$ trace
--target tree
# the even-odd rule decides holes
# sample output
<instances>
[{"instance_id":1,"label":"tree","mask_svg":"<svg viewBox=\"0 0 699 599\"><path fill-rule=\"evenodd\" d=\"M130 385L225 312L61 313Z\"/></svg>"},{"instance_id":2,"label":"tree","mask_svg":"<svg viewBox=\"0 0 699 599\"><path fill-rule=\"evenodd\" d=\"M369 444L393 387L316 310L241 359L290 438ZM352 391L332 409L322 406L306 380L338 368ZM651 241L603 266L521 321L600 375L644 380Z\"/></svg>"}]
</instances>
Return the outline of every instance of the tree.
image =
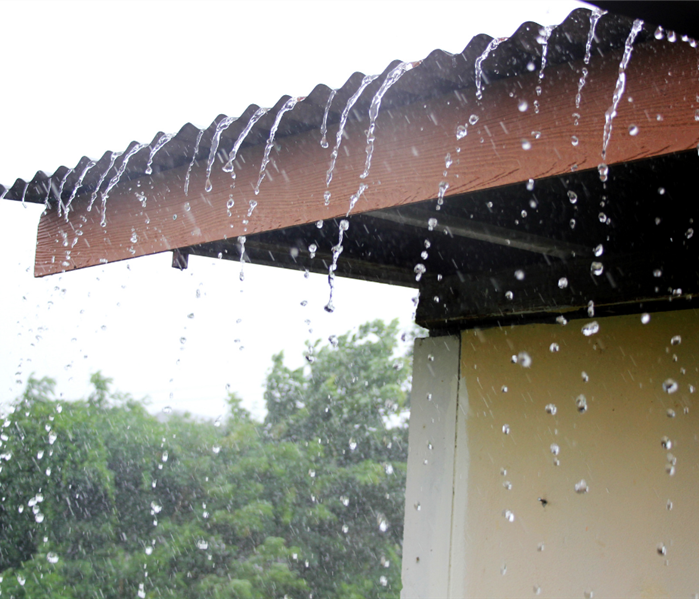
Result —
<instances>
[{"instance_id":1,"label":"tree","mask_svg":"<svg viewBox=\"0 0 699 599\"><path fill-rule=\"evenodd\" d=\"M399 596L407 427L394 425L408 406L408 357L398 350L397 325L376 321L323 345L317 343L307 366L293 371L284 366L282 354L275 356L267 381L268 415L263 423L254 422L235 394L228 395L229 415L225 422L204 422L176 413L162 421L147 412L142 402L112 390L112 381L98 372L90 378L94 389L84 401L56 401L54 380L31 378L0 428L0 489L0 592L10 597L113 598L140 596L269 598L274 597L383 598Z\"/></svg>"}]
</instances>

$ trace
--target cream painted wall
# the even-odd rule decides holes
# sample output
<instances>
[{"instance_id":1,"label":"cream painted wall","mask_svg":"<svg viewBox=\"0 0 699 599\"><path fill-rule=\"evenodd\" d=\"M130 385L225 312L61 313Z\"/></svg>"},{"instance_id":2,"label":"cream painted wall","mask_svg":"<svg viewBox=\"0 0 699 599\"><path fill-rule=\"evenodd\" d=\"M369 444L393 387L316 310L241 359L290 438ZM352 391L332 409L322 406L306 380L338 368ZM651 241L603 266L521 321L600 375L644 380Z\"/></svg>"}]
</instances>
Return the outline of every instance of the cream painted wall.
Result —
<instances>
[{"instance_id":1,"label":"cream painted wall","mask_svg":"<svg viewBox=\"0 0 699 599\"><path fill-rule=\"evenodd\" d=\"M531 597L611 598L632 597L699 597L699 407L693 387L699 387L699 313L690 310L654 314L646 325L639 315L596 319L600 332L586 337L580 329L589 321L573 321L564 326L543 324L462 332L458 370L454 358L457 337L420 340L416 346L410 445L403 567L403 599ZM671 378L679 384L675 393L664 392L662 383ZM588 410L580 414L575 400L584 394ZM579 481L584 480L589 492L575 492ZM669 450L662 445L664 436L673 442ZM555 414L547 413L546 405L555 404ZM433 450L444 459L430 461ZM557 456L551 452L552 443L560 448Z\"/></svg>"},{"instance_id":2,"label":"cream painted wall","mask_svg":"<svg viewBox=\"0 0 699 599\"><path fill-rule=\"evenodd\" d=\"M466 417L458 420L456 471L468 469L468 477L456 478L454 501L455 523L452 545L451 597L694 597L699 591L699 407L692 386L699 387L699 313L692 310L653 314L648 325L637 315L597 319L599 332L588 337L580 329L587 321L573 321L564 326L541 324L462 333L460 410ZM668 395L662 383L670 378L677 382L679 389ZM589 409L579 413L575 400L583 393ZM577 493L576 484L584 479L590 491ZM673 442L669 451L661 445L665 435ZM548 403L557 406L555 415L546 412ZM557 456L550 451L553 443L561 449ZM674 475L667 473L674 455ZM511 522L504 515L508 509L515 516ZM660 543L666 548L665 556L658 553ZM672 345L674 336L681 336L681 343ZM527 368L523 351L532 359ZM550 351L554 342L560 350Z\"/></svg>"}]
</instances>

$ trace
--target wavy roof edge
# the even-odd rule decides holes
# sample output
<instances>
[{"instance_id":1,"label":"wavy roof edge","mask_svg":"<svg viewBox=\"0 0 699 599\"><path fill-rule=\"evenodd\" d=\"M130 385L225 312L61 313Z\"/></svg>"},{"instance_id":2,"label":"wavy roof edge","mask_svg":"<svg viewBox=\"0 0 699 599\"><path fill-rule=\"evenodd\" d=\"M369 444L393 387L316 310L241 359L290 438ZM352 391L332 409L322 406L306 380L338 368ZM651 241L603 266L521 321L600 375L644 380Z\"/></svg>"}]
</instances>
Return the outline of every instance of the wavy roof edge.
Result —
<instances>
[{"instance_id":1,"label":"wavy roof edge","mask_svg":"<svg viewBox=\"0 0 699 599\"><path fill-rule=\"evenodd\" d=\"M208 159L218 126L222 127L216 158L223 164L228 160L228 152L259 107L252 104L234 120L221 113L204 131L187 122L174 136L158 132L148 145L132 141L124 152L106 151L98 161L83 156L75 167L60 166L52 175L39 170L29 182L18 178L10 188L0 185L0 198L33 203L46 203L100 190L120 168L125 167L120 180L130 180L143 176L149 168L156 173ZM433 51L391 87L382 102L382 110L405 105L465 89L475 87L475 63L494 38L485 34L478 34L472 38L460 54L452 54L439 49ZM319 84L291 110L284 114L276 134L277 139L321 128L329 99L327 126L338 123L349 98L356 92L365 75L356 71L330 99L333 90L324 84ZM544 46L541 41L545 26L533 22L524 22L511 37L505 39L481 64L483 83L540 70ZM546 65L554 65L584 58L592 11L582 7L571 12L562 23L552 26L547 44ZM633 19L607 12L597 22L592 50L602 54L625 44ZM254 124L241 147L265 143L278 112L291 97L286 94ZM352 109L348 120L360 120L367 117L371 100L390 71L401 63L395 59L365 90ZM653 35L647 24L636 38L635 43L643 43ZM232 122L224 129L226 119Z\"/></svg>"}]
</instances>

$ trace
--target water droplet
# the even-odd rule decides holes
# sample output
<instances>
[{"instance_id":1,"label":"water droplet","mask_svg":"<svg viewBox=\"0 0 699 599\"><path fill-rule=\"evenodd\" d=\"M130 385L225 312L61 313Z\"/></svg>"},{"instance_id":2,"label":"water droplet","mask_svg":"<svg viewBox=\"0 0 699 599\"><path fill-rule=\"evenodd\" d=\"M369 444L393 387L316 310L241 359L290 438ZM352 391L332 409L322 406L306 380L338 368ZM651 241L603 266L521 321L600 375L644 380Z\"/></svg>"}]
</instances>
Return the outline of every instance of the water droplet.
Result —
<instances>
[{"instance_id":1,"label":"water droplet","mask_svg":"<svg viewBox=\"0 0 699 599\"><path fill-rule=\"evenodd\" d=\"M309 469L308 473L311 478L315 478L316 476L316 471L312 469Z\"/></svg>"},{"instance_id":2,"label":"water droplet","mask_svg":"<svg viewBox=\"0 0 699 599\"><path fill-rule=\"evenodd\" d=\"M57 434L54 432L50 432L48 436L48 443L51 445L53 445L57 439Z\"/></svg>"},{"instance_id":3,"label":"water droplet","mask_svg":"<svg viewBox=\"0 0 699 599\"><path fill-rule=\"evenodd\" d=\"M588 323L583 326L581 330L583 334L588 337L595 334L599 332L600 327L597 321L593 321Z\"/></svg>"},{"instance_id":4,"label":"water droplet","mask_svg":"<svg viewBox=\"0 0 699 599\"><path fill-rule=\"evenodd\" d=\"M459 125L456 130L456 140L460 140L467 136L468 131L466 125Z\"/></svg>"},{"instance_id":5,"label":"water droplet","mask_svg":"<svg viewBox=\"0 0 699 599\"><path fill-rule=\"evenodd\" d=\"M431 218L429 219L428 220L428 229L429 231L433 231L437 225L438 223L437 219L435 218Z\"/></svg>"},{"instance_id":6,"label":"water droplet","mask_svg":"<svg viewBox=\"0 0 699 599\"><path fill-rule=\"evenodd\" d=\"M554 342L555 343L551 343L549 347L550 352L554 353L559 351L560 349L560 348L559 344Z\"/></svg>"},{"instance_id":7,"label":"water droplet","mask_svg":"<svg viewBox=\"0 0 699 599\"><path fill-rule=\"evenodd\" d=\"M514 522L515 518L515 516L513 512L509 510L504 510L503 513L503 517L509 522Z\"/></svg>"},{"instance_id":8,"label":"water droplet","mask_svg":"<svg viewBox=\"0 0 699 599\"><path fill-rule=\"evenodd\" d=\"M196 547L201 550L207 550L209 546L208 542L205 540L201 539L196 542Z\"/></svg>"},{"instance_id":9,"label":"water droplet","mask_svg":"<svg viewBox=\"0 0 699 599\"><path fill-rule=\"evenodd\" d=\"M513 292L508 290L505 294L505 298L508 300L512 300L514 296Z\"/></svg>"},{"instance_id":10,"label":"water droplet","mask_svg":"<svg viewBox=\"0 0 699 599\"><path fill-rule=\"evenodd\" d=\"M568 281L566 277L561 277L558 281L558 287L561 289L567 288L568 286Z\"/></svg>"},{"instance_id":11,"label":"water droplet","mask_svg":"<svg viewBox=\"0 0 699 599\"><path fill-rule=\"evenodd\" d=\"M635 125L631 124L633 125L630 125L628 131L629 131L629 135L634 136L636 136L639 132L639 128Z\"/></svg>"},{"instance_id":12,"label":"water droplet","mask_svg":"<svg viewBox=\"0 0 699 599\"><path fill-rule=\"evenodd\" d=\"M512 489L512 485L510 481L504 481L503 483L503 487L507 490L511 490Z\"/></svg>"},{"instance_id":13,"label":"water droplet","mask_svg":"<svg viewBox=\"0 0 699 599\"><path fill-rule=\"evenodd\" d=\"M665 35L664 30L662 26L658 26L654 32L654 36L656 40L660 40L664 39Z\"/></svg>"},{"instance_id":14,"label":"water droplet","mask_svg":"<svg viewBox=\"0 0 699 599\"><path fill-rule=\"evenodd\" d=\"M510 431L510 427L508 424L504 424L502 427L502 432L507 435L509 435Z\"/></svg>"},{"instance_id":15,"label":"water droplet","mask_svg":"<svg viewBox=\"0 0 699 599\"><path fill-rule=\"evenodd\" d=\"M598 166L598 171L600 179L602 182L606 182L608 178L608 172L609 170L607 165L601 162Z\"/></svg>"},{"instance_id":16,"label":"water droplet","mask_svg":"<svg viewBox=\"0 0 699 599\"><path fill-rule=\"evenodd\" d=\"M581 376L583 382L587 382L589 381L589 377L587 373L584 371L582 371Z\"/></svg>"},{"instance_id":17,"label":"water droplet","mask_svg":"<svg viewBox=\"0 0 699 599\"><path fill-rule=\"evenodd\" d=\"M579 494L583 494L588 493L589 489L588 485L584 479L581 479L580 481L575 484L574 489L575 487L575 492Z\"/></svg>"},{"instance_id":18,"label":"water droplet","mask_svg":"<svg viewBox=\"0 0 699 599\"><path fill-rule=\"evenodd\" d=\"M531 143L530 141L526 139L522 139L521 141L521 145L522 149L526 151L531 149Z\"/></svg>"},{"instance_id":19,"label":"water droplet","mask_svg":"<svg viewBox=\"0 0 699 599\"><path fill-rule=\"evenodd\" d=\"M26 582L26 579L21 575L17 575L17 579L18 583L22 586L24 586Z\"/></svg>"},{"instance_id":20,"label":"water droplet","mask_svg":"<svg viewBox=\"0 0 699 599\"><path fill-rule=\"evenodd\" d=\"M576 407L579 413L583 413L587 411L588 407L586 398L585 396L581 394L576 398L575 403L576 403Z\"/></svg>"},{"instance_id":21,"label":"water droplet","mask_svg":"<svg viewBox=\"0 0 699 599\"><path fill-rule=\"evenodd\" d=\"M585 591L584 592L584 599L593 599L594 597L594 592L591 590L587 590Z\"/></svg>"},{"instance_id":22,"label":"water droplet","mask_svg":"<svg viewBox=\"0 0 699 599\"><path fill-rule=\"evenodd\" d=\"M595 261L591 263L590 271L596 276L600 276L603 273L604 269L604 267L602 263L597 261Z\"/></svg>"},{"instance_id":23,"label":"water droplet","mask_svg":"<svg viewBox=\"0 0 699 599\"><path fill-rule=\"evenodd\" d=\"M545 547L544 543L539 543L537 546L537 551L539 552L543 552L545 548Z\"/></svg>"},{"instance_id":24,"label":"water droplet","mask_svg":"<svg viewBox=\"0 0 699 599\"><path fill-rule=\"evenodd\" d=\"M668 450L672 448L672 442L667 436L663 436L661 440L661 445L663 448Z\"/></svg>"},{"instance_id":25,"label":"water droplet","mask_svg":"<svg viewBox=\"0 0 699 599\"><path fill-rule=\"evenodd\" d=\"M508 392L508 387L504 385L501 388L501 392L506 393Z\"/></svg>"},{"instance_id":26,"label":"water droplet","mask_svg":"<svg viewBox=\"0 0 699 599\"><path fill-rule=\"evenodd\" d=\"M474 125L476 125L479 119L479 118L477 115L473 114L469 117L469 124Z\"/></svg>"},{"instance_id":27,"label":"water droplet","mask_svg":"<svg viewBox=\"0 0 699 599\"><path fill-rule=\"evenodd\" d=\"M646 313L644 313L643 315L642 313L641 320L642 324L647 324L650 322L651 318L650 314Z\"/></svg>"},{"instance_id":28,"label":"water droplet","mask_svg":"<svg viewBox=\"0 0 699 599\"><path fill-rule=\"evenodd\" d=\"M168 461L169 455L167 451L164 451L161 458L162 462L166 462Z\"/></svg>"},{"instance_id":29,"label":"water droplet","mask_svg":"<svg viewBox=\"0 0 699 599\"><path fill-rule=\"evenodd\" d=\"M670 476L674 476L675 472L675 465L669 463L665 465L665 467L666 473Z\"/></svg>"},{"instance_id":30,"label":"water droplet","mask_svg":"<svg viewBox=\"0 0 699 599\"><path fill-rule=\"evenodd\" d=\"M356 450L357 446L357 442L353 439L350 439L349 443L349 447L351 451L352 451Z\"/></svg>"},{"instance_id":31,"label":"water droplet","mask_svg":"<svg viewBox=\"0 0 699 599\"><path fill-rule=\"evenodd\" d=\"M673 378L668 378L662 383L662 387L665 392L669 394L675 393L679 387L677 382ZM674 411L673 414L674 417Z\"/></svg>"},{"instance_id":32,"label":"water droplet","mask_svg":"<svg viewBox=\"0 0 699 599\"><path fill-rule=\"evenodd\" d=\"M578 146L579 142L579 140L577 136L571 136L571 145L574 146Z\"/></svg>"},{"instance_id":33,"label":"water droplet","mask_svg":"<svg viewBox=\"0 0 699 599\"><path fill-rule=\"evenodd\" d=\"M387 521L382 517L384 516L379 516L379 530L382 532L386 532L387 528L388 530L388 525Z\"/></svg>"},{"instance_id":34,"label":"water droplet","mask_svg":"<svg viewBox=\"0 0 699 599\"><path fill-rule=\"evenodd\" d=\"M525 99L521 99L518 103L518 111L523 112L527 111L528 107L528 104Z\"/></svg>"},{"instance_id":35,"label":"water droplet","mask_svg":"<svg viewBox=\"0 0 699 599\"><path fill-rule=\"evenodd\" d=\"M667 554L667 550L666 546L662 543L659 543L657 546L657 553L662 556L666 555Z\"/></svg>"},{"instance_id":36,"label":"water droplet","mask_svg":"<svg viewBox=\"0 0 699 599\"><path fill-rule=\"evenodd\" d=\"M516 358L516 362L524 368L530 368L532 363L532 359L530 355L526 352L520 352Z\"/></svg>"},{"instance_id":37,"label":"water droplet","mask_svg":"<svg viewBox=\"0 0 699 599\"><path fill-rule=\"evenodd\" d=\"M560 446L554 443L550 445L550 450L552 454L556 456L559 455L560 451Z\"/></svg>"},{"instance_id":38,"label":"water droplet","mask_svg":"<svg viewBox=\"0 0 699 599\"><path fill-rule=\"evenodd\" d=\"M556 414L557 410L557 408L555 404L550 403L545 406L545 410L547 414L554 415Z\"/></svg>"},{"instance_id":39,"label":"water droplet","mask_svg":"<svg viewBox=\"0 0 699 599\"><path fill-rule=\"evenodd\" d=\"M341 496L340 499L341 502L346 508L349 504L349 498L345 496Z\"/></svg>"},{"instance_id":40,"label":"water droplet","mask_svg":"<svg viewBox=\"0 0 699 599\"><path fill-rule=\"evenodd\" d=\"M514 274L516 279L520 281L524 280L525 276L525 274L523 270L519 269L517 270L516 270Z\"/></svg>"},{"instance_id":41,"label":"water droplet","mask_svg":"<svg viewBox=\"0 0 699 599\"><path fill-rule=\"evenodd\" d=\"M388 583L387 577L382 575L381 577L380 575L379 581L382 586L386 587Z\"/></svg>"},{"instance_id":42,"label":"water droplet","mask_svg":"<svg viewBox=\"0 0 699 599\"><path fill-rule=\"evenodd\" d=\"M414 266L414 271L416 275L415 280L419 282L422 277L422 275L426 272L426 268L423 264L419 263Z\"/></svg>"},{"instance_id":43,"label":"water droplet","mask_svg":"<svg viewBox=\"0 0 699 599\"><path fill-rule=\"evenodd\" d=\"M221 447L217 445L214 445L212 448L213 453L217 455L218 454L220 453L221 449Z\"/></svg>"},{"instance_id":44,"label":"water droplet","mask_svg":"<svg viewBox=\"0 0 699 599\"><path fill-rule=\"evenodd\" d=\"M52 564L56 564L59 560L59 556L55 553L53 552L49 552L46 557L48 562Z\"/></svg>"},{"instance_id":45,"label":"water droplet","mask_svg":"<svg viewBox=\"0 0 699 599\"><path fill-rule=\"evenodd\" d=\"M44 516L41 512L39 512L35 514L35 520L37 523L41 523L43 522L45 517Z\"/></svg>"},{"instance_id":46,"label":"water droplet","mask_svg":"<svg viewBox=\"0 0 699 599\"><path fill-rule=\"evenodd\" d=\"M669 499L668 498L666 505L666 509L669 511L671 511L673 508L673 502Z\"/></svg>"},{"instance_id":47,"label":"water droplet","mask_svg":"<svg viewBox=\"0 0 699 599\"><path fill-rule=\"evenodd\" d=\"M682 340L680 335L676 335L671 338L671 345L680 345Z\"/></svg>"},{"instance_id":48,"label":"water droplet","mask_svg":"<svg viewBox=\"0 0 699 599\"><path fill-rule=\"evenodd\" d=\"M604 248L602 244L600 244L596 246L593 251L595 256L598 257L600 257L604 252Z\"/></svg>"},{"instance_id":49,"label":"water droplet","mask_svg":"<svg viewBox=\"0 0 699 599\"><path fill-rule=\"evenodd\" d=\"M526 185L526 189L529 191L531 191L534 189L535 183L534 179L529 179Z\"/></svg>"}]
</instances>

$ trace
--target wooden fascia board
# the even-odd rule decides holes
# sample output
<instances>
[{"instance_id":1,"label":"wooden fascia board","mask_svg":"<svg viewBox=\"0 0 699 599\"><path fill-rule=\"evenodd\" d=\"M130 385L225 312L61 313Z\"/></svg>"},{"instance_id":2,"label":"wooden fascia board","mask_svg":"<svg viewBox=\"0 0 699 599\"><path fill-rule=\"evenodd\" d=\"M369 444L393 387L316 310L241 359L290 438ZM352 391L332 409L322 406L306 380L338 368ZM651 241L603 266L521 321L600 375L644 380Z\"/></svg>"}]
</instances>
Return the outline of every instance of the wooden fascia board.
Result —
<instances>
[{"instance_id":1,"label":"wooden fascia board","mask_svg":"<svg viewBox=\"0 0 699 599\"><path fill-rule=\"evenodd\" d=\"M364 182L368 187L352 210L353 214L435 199L441 180L450 183L446 196L594 168L600 163L605 119L617 82L621 50L592 59L578 109L575 104L583 61L548 67L541 82L536 72L487 84L480 102L471 88L400 108L383 110L378 117L375 151L369 178L360 179L365 164L367 119L348 123L329 190L332 195L328 205L323 201L331 148L320 147L320 131L314 130L277 140L258 196L254 192L264 146L247 147L237 155L235 184L217 163L212 173L212 192L205 192L206 164L200 162L192 169L188 196L183 192L187 166L118 184L108 196L105 227L101 227L100 197L89 212L90 195L75 198L67 221L52 208L40 218L34 275L39 276L215 241L340 217L348 212L351 197ZM626 74L625 92L617 111L606 159L607 165L691 149L699 142L697 62L697 51L683 42L655 41L635 47ZM468 136L456 140L457 126L466 124L474 114L478 123L468 125ZM337 125L329 130L328 139L334 141ZM453 162L446 171L445 158L448 152ZM628 130L633 124L640 131L633 137ZM523 112L518 108L523 99L529 108ZM230 198L236 203L230 210L226 209Z\"/></svg>"}]
</instances>

